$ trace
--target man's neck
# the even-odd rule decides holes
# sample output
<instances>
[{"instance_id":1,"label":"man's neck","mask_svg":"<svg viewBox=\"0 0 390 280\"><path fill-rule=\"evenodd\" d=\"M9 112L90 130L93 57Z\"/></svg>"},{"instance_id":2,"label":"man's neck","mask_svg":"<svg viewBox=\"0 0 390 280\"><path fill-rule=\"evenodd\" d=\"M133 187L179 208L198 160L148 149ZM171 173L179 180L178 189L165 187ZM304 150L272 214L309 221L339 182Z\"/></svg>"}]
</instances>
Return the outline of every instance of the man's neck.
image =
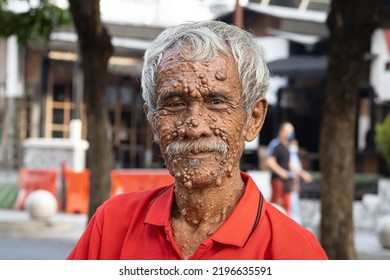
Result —
<instances>
[{"instance_id":1,"label":"man's neck","mask_svg":"<svg viewBox=\"0 0 390 280\"><path fill-rule=\"evenodd\" d=\"M217 224L223 222L230 213L242 194L244 186L245 185L238 171L235 177L225 178L222 185L219 186L213 185L198 187L195 185L189 190L179 184L175 185L175 201L173 210L170 218L181 220L196 228L201 224L209 224L207 223Z\"/></svg>"},{"instance_id":2,"label":"man's neck","mask_svg":"<svg viewBox=\"0 0 390 280\"><path fill-rule=\"evenodd\" d=\"M278 140L279 138L279 142L285 146L288 146L289 142L288 143L288 139L286 139L279 137Z\"/></svg>"},{"instance_id":3,"label":"man's neck","mask_svg":"<svg viewBox=\"0 0 390 280\"><path fill-rule=\"evenodd\" d=\"M184 258L186 259L193 255L201 243L212 235L232 212L241 198L245 188L245 185L240 175L240 171L236 171L232 177L226 177L221 184L214 184L207 186L198 187L193 183L190 190L180 183L175 181L175 200L171 215L170 222L174 239Z\"/></svg>"}]
</instances>

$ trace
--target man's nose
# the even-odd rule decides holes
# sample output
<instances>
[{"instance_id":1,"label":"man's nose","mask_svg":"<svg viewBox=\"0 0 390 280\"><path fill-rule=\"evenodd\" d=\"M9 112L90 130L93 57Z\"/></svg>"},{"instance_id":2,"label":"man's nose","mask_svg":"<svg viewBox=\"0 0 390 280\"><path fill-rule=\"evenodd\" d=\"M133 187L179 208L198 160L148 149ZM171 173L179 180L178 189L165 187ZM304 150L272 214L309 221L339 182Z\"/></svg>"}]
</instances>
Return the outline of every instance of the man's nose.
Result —
<instances>
[{"instance_id":1,"label":"man's nose","mask_svg":"<svg viewBox=\"0 0 390 280\"><path fill-rule=\"evenodd\" d=\"M191 104L188 108L184 125L184 135L181 136L184 138L195 139L203 137L208 137L212 135L212 131L208 122L208 116L201 104Z\"/></svg>"}]
</instances>

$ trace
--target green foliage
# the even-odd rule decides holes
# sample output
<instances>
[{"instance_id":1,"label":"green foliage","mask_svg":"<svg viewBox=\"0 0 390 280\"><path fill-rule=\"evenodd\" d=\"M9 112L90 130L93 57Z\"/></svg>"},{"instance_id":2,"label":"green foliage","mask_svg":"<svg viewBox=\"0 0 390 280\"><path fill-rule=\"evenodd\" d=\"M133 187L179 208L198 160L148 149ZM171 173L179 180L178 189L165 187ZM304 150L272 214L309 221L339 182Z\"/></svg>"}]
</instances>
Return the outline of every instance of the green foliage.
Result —
<instances>
[{"instance_id":1,"label":"green foliage","mask_svg":"<svg viewBox=\"0 0 390 280\"><path fill-rule=\"evenodd\" d=\"M5 208L12 208L16 200L18 192L18 184L14 182L0 182L0 209Z\"/></svg>"},{"instance_id":2,"label":"green foliage","mask_svg":"<svg viewBox=\"0 0 390 280\"><path fill-rule=\"evenodd\" d=\"M390 117L387 117L383 122L376 125L375 128L375 139L377 146L378 150L381 154L385 160L387 164L389 169L390 169Z\"/></svg>"},{"instance_id":3,"label":"green foliage","mask_svg":"<svg viewBox=\"0 0 390 280\"><path fill-rule=\"evenodd\" d=\"M0 37L8 37L12 35L17 35L20 43L24 43L30 40L48 40L50 35L55 28L63 25L70 24L72 20L69 10L64 10L53 4L48 0L43 0L39 1L39 5L35 7L30 7L28 11L21 13L16 13L6 9L7 0L0 0Z\"/></svg>"}]
</instances>

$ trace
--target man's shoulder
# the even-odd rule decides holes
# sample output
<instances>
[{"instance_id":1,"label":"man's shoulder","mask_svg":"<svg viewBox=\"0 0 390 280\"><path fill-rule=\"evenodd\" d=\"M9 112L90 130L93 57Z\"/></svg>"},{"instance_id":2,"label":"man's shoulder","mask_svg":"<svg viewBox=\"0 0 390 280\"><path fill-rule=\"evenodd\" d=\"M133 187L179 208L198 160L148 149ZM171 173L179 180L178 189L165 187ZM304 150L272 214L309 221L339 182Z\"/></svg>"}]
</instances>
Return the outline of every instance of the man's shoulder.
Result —
<instances>
[{"instance_id":1,"label":"man's shoulder","mask_svg":"<svg viewBox=\"0 0 390 280\"><path fill-rule=\"evenodd\" d=\"M142 191L137 191L120 194L114 196L105 201L101 207L107 212L121 212L125 213L129 211L135 212L133 211L137 208L141 208L148 207L151 202L162 192L170 187L161 187L159 188Z\"/></svg>"},{"instance_id":2,"label":"man's shoulder","mask_svg":"<svg viewBox=\"0 0 390 280\"><path fill-rule=\"evenodd\" d=\"M288 146L287 148L283 143L279 142L274 148L273 153L273 155L278 154L278 155L285 154L289 154Z\"/></svg>"},{"instance_id":3,"label":"man's shoulder","mask_svg":"<svg viewBox=\"0 0 390 280\"><path fill-rule=\"evenodd\" d=\"M326 259L326 255L319 242L314 234L291 219L271 204L267 203L265 211L265 215L271 228L272 252L273 258L278 259Z\"/></svg>"},{"instance_id":4,"label":"man's shoulder","mask_svg":"<svg viewBox=\"0 0 390 280\"><path fill-rule=\"evenodd\" d=\"M268 145L267 150L267 156L272 156L274 149L280 142L278 138L275 138L271 140Z\"/></svg>"},{"instance_id":5,"label":"man's shoulder","mask_svg":"<svg viewBox=\"0 0 390 280\"><path fill-rule=\"evenodd\" d=\"M290 234L306 235L309 231L294 221L284 213L271 203L267 202L266 204L265 213L266 217L269 221L270 224L272 228L276 230L274 233L275 234L285 235L289 230ZM283 228L285 230L280 231L279 232L279 228Z\"/></svg>"},{"instance_id":6,"label":"man's shoulder","mask_svg":"<svg viewBox=\"0 0 390 280\"><path fill-rule=\"evenodd\" d=\"M275 149L289 149L282 143L280 142L276 144L274 148Z\"/></svg>"}]
</instances>

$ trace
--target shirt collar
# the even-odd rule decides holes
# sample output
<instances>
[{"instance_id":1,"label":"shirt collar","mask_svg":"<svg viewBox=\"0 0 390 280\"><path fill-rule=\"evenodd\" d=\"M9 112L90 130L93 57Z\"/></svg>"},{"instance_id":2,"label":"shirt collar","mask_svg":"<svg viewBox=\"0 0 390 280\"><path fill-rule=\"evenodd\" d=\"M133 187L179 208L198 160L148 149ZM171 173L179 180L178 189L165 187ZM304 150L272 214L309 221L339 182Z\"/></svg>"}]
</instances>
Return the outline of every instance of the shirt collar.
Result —
<instances>
[{"instance_id":1,"label":"shirt collar","mask_svg":"<svg viewBox=\"0 0 390 280\"><path fill-rule=\"evenodd\" d=\"M211 236L211 239L217 242L234 245L241 247L243 247L256 227L259 222L261 215L264 210L262 206L263 200L261 193L255 183L250 176L242 172L241 176L245 183L246 187L244 194L235 209L232 213L215 233L215 234Z\"/></svg>"},{"instance_id":2,"label":"shirt collar","mask_svg":"<svg viewBox=\"0 0 390 280\"><path fill-rule=\"evenodd\" d=\"M243 247L259 221L261 215L264 210L262 206L262 196L255 183L250 176L242 172L241 171L241 176L246 186L245 191L236 208L220 227L210 238L214 241L221 243ZM151 224L158 226L166 226L169 224L171 211L174 198L174 184L166 188L159 193L151 204L147 213L144 223Z\"/></svg>"},{"instance_id":3,"label":"shirt collar","mask_svg":"<svg viewBox=\"0 0 390 280\"><path fill-rule=\"evenodd\" d=\"M158 226L165 226L169 223L174 197L174 183L168 187L162 190L151 203L146 216L144 223L151 224Z\"/></svg>"}]
</instances>

